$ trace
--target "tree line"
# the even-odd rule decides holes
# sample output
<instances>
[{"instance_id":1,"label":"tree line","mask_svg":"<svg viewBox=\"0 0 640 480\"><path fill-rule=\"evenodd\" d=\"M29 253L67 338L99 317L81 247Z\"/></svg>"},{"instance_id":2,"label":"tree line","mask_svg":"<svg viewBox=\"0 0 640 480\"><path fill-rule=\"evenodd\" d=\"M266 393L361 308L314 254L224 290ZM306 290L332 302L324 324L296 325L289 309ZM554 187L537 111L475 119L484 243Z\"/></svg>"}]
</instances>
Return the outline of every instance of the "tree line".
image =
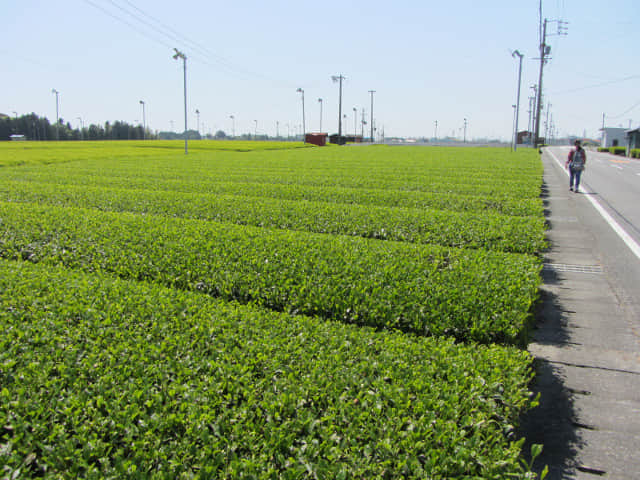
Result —
<instances>
[{"instance_id":1,"label":"tree line","mask_svg":"<svg viewBox=\"0 0 640 480\"><path fill-rule=\"evenodd\" d=\"M144 129L141 125L132 125L123 121L107 122L103 125L92 124L87 127L79 128L73 128L70 123L61 118L52 124L46 117L40 117L34 113L26 115L12 117L0 114L0 141L9 141L12 135L22 135L28 140L128 140L153 139L157 136L148 129Z\"/></svg>"}]
</instances>

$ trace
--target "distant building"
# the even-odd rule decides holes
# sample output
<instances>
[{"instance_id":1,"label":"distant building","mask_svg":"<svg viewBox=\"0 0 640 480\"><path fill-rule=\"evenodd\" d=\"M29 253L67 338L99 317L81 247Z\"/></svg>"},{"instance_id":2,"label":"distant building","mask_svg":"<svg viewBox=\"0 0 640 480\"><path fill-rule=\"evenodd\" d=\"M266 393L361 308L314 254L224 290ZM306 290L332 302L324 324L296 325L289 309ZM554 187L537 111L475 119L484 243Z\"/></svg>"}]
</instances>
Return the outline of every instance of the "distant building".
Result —
<instances>
[{"instance_id":1,"label":"distant building","mask_svg":"<svg viewBox=\"0 0 640 480\"><path fill-rule=\"evenodd\" d=\"M626 139L629 150L638 149L640 149L640 128L637 128L633 130L626 130ZM627 155L630 155L628 150Z\"/></svg>"},{"instance_id":2,"label":"distant building","mask_svg":"<svg viewBox=\"0 0 640 480\"><path fill-rule=\"evenodd\" d=\"M626 145L626 137L625 133L626 129L622 128L603 128L599 130L602 132L602 139L601 146L606 148Z\"/></svg>"}]
</instances>

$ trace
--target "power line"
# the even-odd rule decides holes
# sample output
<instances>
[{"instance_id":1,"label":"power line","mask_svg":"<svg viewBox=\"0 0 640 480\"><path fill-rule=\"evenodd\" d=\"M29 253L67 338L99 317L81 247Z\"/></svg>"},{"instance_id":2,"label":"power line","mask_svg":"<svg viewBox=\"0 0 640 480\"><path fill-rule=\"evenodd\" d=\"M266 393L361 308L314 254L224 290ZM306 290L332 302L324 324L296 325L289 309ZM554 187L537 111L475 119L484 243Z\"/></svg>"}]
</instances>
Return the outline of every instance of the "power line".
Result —
<instances>
[{"instance_id":1,"label":"power line","mask_svg":"<svg viewBox=\"0 0 640 480\"><path fill-rule=\"evenodd\" d=\"M625 115L637 107L640 106L640 99L638 102L633 105L628 109L624 112L616 116L613 116L607 115L607 118L612 119L616 119L621 117Z\"/></svg>"},{"instance_id":2,"label":"power line","mask_svg":"<svg viewBox=\"0 0 640 480\"><path fill-rule=\"evenodd\" d=\"M151 15L136 6L130 0L123 0L133 9L159 25L155 25L134 12L117 3L113 0L107 0L110 4L136 21L149 29L171 40L170 44L140 28L140 25L136 25L121 16L110 11L90 0L83 0L88 4L114 19L125 24L143 36L172 50L177 42L181 47L188 46L191 59L215 69L222 67L232 74L248 77L258 77L289 89L293 84L281 79L275 79L263 74L248 69L235 64L218 55L214 54L209 50L183 35L176 30L164 24Z\"/></svg>"},{"instance_id":3,"label":"power line","mask_svg":"<svg viewBox=\"0 0 640 480\"><path fill-rule=\"evenodd\" d=\"M155 38L151 36L145 32L139 29L134 25L128 21L110 12L101 6L97 4L90 0L83 0L88 4L101 11L105 14L116 20L125 24L142 35L170 49L174 48L169 44L159 39Z\"/></svg>"},{"instance_id":4,"label":"power line","mask_svg":"<svg viewBox=\"0 0 640 480\"><path fill-rule=\"evenodd\" d=\"M626 81L638 78L640 78L640 75L632 75L624 78L612 80L592 85L567 90L552 92L551 93L555 94L559 94L572 93L581 91L593 88L596 88Z\"/></svg>"}]
</instances>

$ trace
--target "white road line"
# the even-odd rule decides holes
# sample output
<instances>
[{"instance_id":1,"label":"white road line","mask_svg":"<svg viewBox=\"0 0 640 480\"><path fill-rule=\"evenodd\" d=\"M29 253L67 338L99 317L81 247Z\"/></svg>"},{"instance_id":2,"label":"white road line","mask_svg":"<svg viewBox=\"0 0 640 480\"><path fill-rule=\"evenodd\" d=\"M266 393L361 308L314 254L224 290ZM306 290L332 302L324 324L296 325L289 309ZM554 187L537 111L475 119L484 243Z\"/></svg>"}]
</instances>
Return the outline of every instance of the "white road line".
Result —
<instances>
[{"instance_id":1,"label":"white road line","mask_svg":"<svg viewBox=\"0 0 640 480\"><path fill-rule=\"evenodd\" d=\"M594 207L624 242L638 259L640 259L640 246L616 221L600 204L589 191L582 186L580 190L587 194L586 198L591 202ZM552 151L547 150L568 177L569 173L561 162Z\"/></svg>"}]
</instances>

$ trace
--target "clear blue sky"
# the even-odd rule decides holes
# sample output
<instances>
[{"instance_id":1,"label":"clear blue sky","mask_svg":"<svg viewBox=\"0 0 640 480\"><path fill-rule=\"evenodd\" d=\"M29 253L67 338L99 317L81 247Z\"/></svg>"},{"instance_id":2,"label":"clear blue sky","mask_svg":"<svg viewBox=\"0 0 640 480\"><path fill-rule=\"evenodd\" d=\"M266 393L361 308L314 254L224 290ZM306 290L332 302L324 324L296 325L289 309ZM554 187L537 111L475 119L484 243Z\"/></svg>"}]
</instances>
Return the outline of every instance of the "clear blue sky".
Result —
<instances>
[{"instance_id":1,"label":"clear blue sky","mask_svg":"<svg viewBox=\"0 0 640 480\"><path fill-rule=\"evenodd\" d=\"M302 124L301 99L297 87L305 89L306 131L318 131L320 118L318 97L323 99L323 131L337 132L338 88L330 76L344 74L343 110L348 116L344 129L350 134L354 127L353 107L369 116L370 90L374 90L374 118L387 136L432 136L438 120L438 135L461 135L465 117L468 121L467 136L510 139L517 82L517 63L509 50L524 52L520 126L526 129L529 87L538 81L538 0L465 0L441 2L419 0L371 1L328 0L321 2L270 0L197 1L135 0L2 0L3 26L0 35L0 57L2 61L0 112L10 115L34 112L55 120L55 87L60 93L60 116L75 125L112 121L142 122L141 100L145 100L147 123L152 130L184 130L182 63L172 58L174 46L187 53L188 127L196 128L196 109L200 110L200 130L231 132L234 114L236 134L255 131L274 135L278 121L282 135ZM551 36L552 58L545 70L544 88L559 133L597 136L605 112L606 126L640 125L640 66L637 48L640 43L640 2L636 0L544 0L543 17L568 21L568 36Z\"/></svg>"}]
</instances>

